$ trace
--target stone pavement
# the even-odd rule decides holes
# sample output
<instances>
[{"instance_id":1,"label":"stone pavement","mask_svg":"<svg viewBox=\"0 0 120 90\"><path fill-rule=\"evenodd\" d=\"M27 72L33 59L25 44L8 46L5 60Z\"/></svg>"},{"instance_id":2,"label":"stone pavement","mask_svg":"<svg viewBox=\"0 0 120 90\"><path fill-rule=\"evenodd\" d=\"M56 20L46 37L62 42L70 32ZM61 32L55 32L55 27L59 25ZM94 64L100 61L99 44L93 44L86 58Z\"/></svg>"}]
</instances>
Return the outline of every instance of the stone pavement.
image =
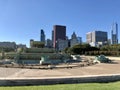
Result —
<instances>
[{"instance_id":1,"label":"stone pavement","mask_svg":"<svg viewBox=\"0 0 120 90\"><path fill-rule=\"evenodd\" d=\"M67 69L68 68L62 69L55 69L49 70L33 69L29 69L13 68L1 68L0 66L0 78L37 78L35 79L40 78L44 78L51 77L49 78L60 77L68 77L77 76L75 77L79 76L98 75L102 75L111 74L109 75L116 74L120 74L120 60L116 60L118 61L113 61L113 63L108 63L110 64L104 63L102 63L90 66L82 67L71 68Z\"/></svg>"}]
</instances>

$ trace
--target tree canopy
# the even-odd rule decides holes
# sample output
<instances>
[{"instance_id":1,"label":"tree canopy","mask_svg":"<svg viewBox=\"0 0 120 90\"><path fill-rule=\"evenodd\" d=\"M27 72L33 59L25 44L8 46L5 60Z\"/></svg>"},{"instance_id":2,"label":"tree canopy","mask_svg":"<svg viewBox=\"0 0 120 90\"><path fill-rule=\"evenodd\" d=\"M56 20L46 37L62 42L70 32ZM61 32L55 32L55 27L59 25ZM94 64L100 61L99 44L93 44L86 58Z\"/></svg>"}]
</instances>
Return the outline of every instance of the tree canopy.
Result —
<instances>
[{"instance_id":1,"label":"tree canopy","mask_svg":"<svg viewBox=\"0 0 120 90\"><path fill-rule=\"evenodd\" d=\"M94 51L99 50L99 48L93 47L92 47L88 44L79 44L77 45L72 46L74 47L67 48L66 47L65 52L72 54L85 54L86 51Z\"/></svg>"},{"instance_id":2,"label":"tree canopy","mask_svg":"<svg viewBox=\"0 0 120 90\"><path fill-rule=\"evenodd\" d=\"M45 43L43 42L37 41L33 41L32 43L32 47L40 48L44 48L45 47Z\"/></svg>"}]
</instances>

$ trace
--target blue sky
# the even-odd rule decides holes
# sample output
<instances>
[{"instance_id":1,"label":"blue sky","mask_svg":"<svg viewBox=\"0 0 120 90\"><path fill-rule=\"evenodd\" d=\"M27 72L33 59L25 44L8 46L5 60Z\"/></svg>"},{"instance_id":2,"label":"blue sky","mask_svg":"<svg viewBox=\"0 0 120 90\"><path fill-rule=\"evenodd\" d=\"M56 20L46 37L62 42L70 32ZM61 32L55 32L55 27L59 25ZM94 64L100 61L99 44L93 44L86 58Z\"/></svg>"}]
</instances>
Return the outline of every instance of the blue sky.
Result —
<instances>
[{"instance_id":1,"label":"blue sky","mask_svg":"<svg viewBox=\"0 0 120 90\"><path fill-rule=\"evenodd\" d=\"M40 40L40 29L42 29L45 31L46 37L51 39L51 32L53 28L53 25L63 25L67 26L67 36L70 38L73 31L79 36L82 37L83 41L86 41L86 33L91 31L98 30L104 31L108 32L109 39L110 37L111 26L113 22L118 22L116 23L120 24L120 0L0 0L0 41L15 41L16 43L20 43L27 44L28 47L29 45L29 40L32 39L36 40ZM120 41L120 36L119 39Z\"/></svg>"}]
</instances>

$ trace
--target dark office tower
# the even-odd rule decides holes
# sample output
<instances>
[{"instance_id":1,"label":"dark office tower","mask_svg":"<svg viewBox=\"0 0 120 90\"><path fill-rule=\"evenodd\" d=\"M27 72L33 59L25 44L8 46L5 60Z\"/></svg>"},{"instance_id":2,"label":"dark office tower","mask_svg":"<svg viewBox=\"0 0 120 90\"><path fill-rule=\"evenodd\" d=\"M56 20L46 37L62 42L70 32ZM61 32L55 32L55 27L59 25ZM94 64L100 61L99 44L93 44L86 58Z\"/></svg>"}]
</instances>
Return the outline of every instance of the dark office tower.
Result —
<instances>
[{"instance_id":1,"label":"dark office tower","mask_svg":"<svg viewBox=\"0 0 120 90\"><path fill-rule=\"evenodd\" d=\"M44 42L45 42L45 35L43 30L41 28L41 40L39 41Z\"/></svg>"},{"instance_id":2,"label":"dark office tower","mask_svg":"<svg viewBox=\"0 0 120 90\"><path fill-rule=\"evenodd\" d=\"M111 36L111 43L114 44L118 44L118 24L117 23L113 23L112 27Z\"/></svg>"},{"instance_id":3,"label":"dark office tower","mask_svg":"<svg viewBox=\"0 0 120 90\"><path fill-rule=\"evenodd\" d=\"M54 31L52 29L52 48L54 44Z\"/></svg>"},{"instance_id":4,"label":"dark office tower","mask_svg":"<svg viewBox=\"0 0 120 90\"><path fill-rule=\"evenodd\" d=\"M53 47L56 48L57 48L57 43L58 39L65 40L66 40L66 26L56 25L53 26L54 36L54 43Z\"/></svg>"}]
</instances>

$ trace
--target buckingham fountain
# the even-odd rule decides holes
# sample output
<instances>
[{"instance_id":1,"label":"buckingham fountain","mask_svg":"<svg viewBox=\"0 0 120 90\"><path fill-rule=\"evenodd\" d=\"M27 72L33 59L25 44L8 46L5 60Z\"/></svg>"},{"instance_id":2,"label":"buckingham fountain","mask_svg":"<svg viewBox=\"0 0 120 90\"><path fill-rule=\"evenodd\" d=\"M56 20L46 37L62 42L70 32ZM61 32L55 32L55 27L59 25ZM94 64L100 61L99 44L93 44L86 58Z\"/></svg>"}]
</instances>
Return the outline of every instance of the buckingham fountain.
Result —
<instances>
[{"instance_id":1,"label":"buckingham fountain","mask_svg":"<svg viewBox=\"0 0 120 90\"><path fill-rule=\"evenodd\" d=\"M1 53L2 60L0 60L0 66L2 66L2 67L14 67L15 68L16 67L16 68L37 68L38 69L39 68L40 69L40 68L44 68L43 66L47 66L47 67L45 67L45 68L48 68L48 66L55 66L55 67L82 67L82 66L89 66L89 65L93 65L100 62L104 62L104 61L106 62L106 61L110 61L107 58L103 57L103 56L95 57L95 59L87 58L85 56L84 57L83 56L82 57L80 55L71 55L71 54L61 53L61 52L57 52L54 48L45 48L45 47L31 47L31 48L19 48L16 50L16 52L12 52L12 53L5 53L3 52ZM35 43L39 44L38 42ZM103 60L103 59L105 59ZM41 44L41 43L40 43ZM101 60L102 59L102 60Z\"/></svg>"}]
</instances>

